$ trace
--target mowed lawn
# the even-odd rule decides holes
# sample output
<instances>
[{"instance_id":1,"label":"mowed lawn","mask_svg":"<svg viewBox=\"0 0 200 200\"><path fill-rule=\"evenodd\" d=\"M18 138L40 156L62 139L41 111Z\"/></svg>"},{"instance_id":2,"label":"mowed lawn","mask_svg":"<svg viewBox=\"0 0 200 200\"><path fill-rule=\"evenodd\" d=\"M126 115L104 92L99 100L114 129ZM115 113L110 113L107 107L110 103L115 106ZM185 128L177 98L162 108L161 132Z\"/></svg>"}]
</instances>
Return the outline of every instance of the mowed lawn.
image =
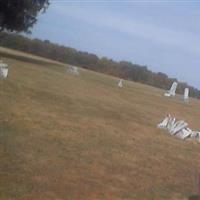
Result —
<instances>
[{"instance_id":1,"label":"mowed lawn","mask_svg":"<svg viewBox=\"0 0 200 200\"><path fill-rule=\"evenodd\" d=\"M187 200L189 196L198 193L198 176L200 172L200 143L192 141L183 141L168 135L165 131L157 129L156 126L169 112L178 119L182 119L188 122L190 127L195 130L200 130L200 100L191 99L189 104L185 104L178 95L175 99L163 97L163 90L132 82L126 81L123 88L117 88L118 79L113 77L85 70L80 70L80 76L76 76L66 73L67 65L42 61L31 59L24 59L20 56L8 56L4 52L4 61L9 64L9 77L5 80L0 80L0 200L144 200L163 200Z\"/></svg>"}]
</instances>

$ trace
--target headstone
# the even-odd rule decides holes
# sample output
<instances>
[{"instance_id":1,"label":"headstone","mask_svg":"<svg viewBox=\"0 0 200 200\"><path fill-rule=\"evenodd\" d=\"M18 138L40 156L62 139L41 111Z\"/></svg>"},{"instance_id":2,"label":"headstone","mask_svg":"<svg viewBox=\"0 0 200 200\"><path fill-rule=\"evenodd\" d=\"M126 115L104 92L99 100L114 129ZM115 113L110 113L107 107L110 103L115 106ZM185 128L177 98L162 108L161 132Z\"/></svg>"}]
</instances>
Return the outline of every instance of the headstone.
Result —
<instances>
[{"instance_id":1,"label":"headstone","mask_svg":"<svg viewBox=\"0 0 200 200\"><path fill-rule=\"evenodd\" d=\"M191 138L200 142L200 132L196 131L192 131L191 136Z\"/></svg>"},{"instance_id":2,"label":"headstone","mask_svg":"<svg viewBox=\"0 0 200 200\"><path fill-rule=\"evenodd\" d=\"M174 126L170 131L171 134L174 135L180 131L188 126L188 124L182 120L181 121L177 121L174 125Z\"/></svg>"},{"instance_id":3,"label":"headstone","mask_svg":"<svg viewBox=\"0 0 200 200\"><path fill-rule=\"evenodd\" d=\"M188 102L189 98L189 88L185 88L184 93L184 101L187 102Z\"/></svg>"},{"instance_id":4,"label":"headstone","mask_svg":"<svg viewBox=\"0 0 200 200\"><path fill-rule=\"evenodd\" d=\"M67 70L67 72L72 74L75 75L79 75L79 72L78 67L74 66L69 66Z\"/></svg>"},{"instance_id":5,"label":"headstone","mask_svg":"<svg viewBox=\"0 0 200 200\"><path fill-rule=\"evenodd\" d=\"M6 78L8 75L8 65L4 63L1 61L0 62L0 78Z\"/></svg>"},{"instance_id":6,"label":"headstone","mask_svg":"<svg viewBox=\"0 0 200 200\"><path fill-rule=\"evenodd\" d=\"M118 87L122 88L123 86L123 80L121 78L118 83Z\"/></svg>"},{"instance_id":7,"label":"headstone","mask_svg":"<svg viewBox=\"0 0 200 200\"><path fill-rule=\"evenodd\" d=\"M171 133L173 130L173 128L175 124L176 119L172 117L171 117L168 122L167 127L168 131Z\"/></svg>"},{"instance_id":8,"label":"headstone","mask_svg":"<svg viewBox=\"0 0 200 200\"><path fill-rule=\"evenodd\" d=\"M176 92L176 91L178 84L177 82L173 82L173 83L169 91L167 91L164 95L168 97L173 96L175 96Z\"/></svg>"},{"instance_id":9,"label":"headstone","mask_svg":"<svg viewBox=\"0 0 200 200\"><path fill-rule=\"evenodd\" d=\"M189 129L185 128L183 129L176 134L176 138L177 137L184 140L185 139L191 136L191 132L193 132Z\"/></svg>"},{"instance_id":10,"label":"headstone","mask_svg":"<svg viewBox=\"0 0 200 200\"><path fill-rule=\"evenodd\" d=\"M158 129L159 128L165 129L167 126L170 116L167 116L164 120L157 125Z\"/></svg>"}]
</instances>

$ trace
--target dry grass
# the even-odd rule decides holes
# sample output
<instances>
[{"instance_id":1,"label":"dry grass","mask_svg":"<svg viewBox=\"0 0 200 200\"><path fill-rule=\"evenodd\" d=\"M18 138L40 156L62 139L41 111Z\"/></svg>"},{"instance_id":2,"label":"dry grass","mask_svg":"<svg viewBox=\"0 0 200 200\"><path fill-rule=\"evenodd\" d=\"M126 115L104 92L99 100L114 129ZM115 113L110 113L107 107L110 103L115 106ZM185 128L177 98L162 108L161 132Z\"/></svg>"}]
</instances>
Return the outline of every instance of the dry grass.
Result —
<instances>
[{"instance_id":1,"label":"dry grass","mask_svg":"<svg viewBox=\"0 0 200 200\"><path fill-rule=\"evenodd\" d=\"M10 67L8 80L1 80L0 107L0 124L1 128L0 137L0 200L111 200L170 199L179 200L186 199L197 192L197 176L200 171L200 144L190 141L182 141L168 135L163 131L156 129L156 125L168 112L174 115L179 119L184 119L189 123L191 128L200 130L200 104L198 100L192 99L188 105L183 103L180 98L170 99L163 97L163 91L137 83L127 82L122 90L117 87L117 79L89 71L81 70L81 76L75 76L65 73L65 66L48 61L49 65L27 61L17 60L3 54Z\"/></svg>"},{"instance_id":2,"label":"dry grass","mask_svg":"<svg viewBox=\"0 0 200 200\"><path fill-rule=\"evenodd\" d=\"M3 47L0 46L0 56L1 56L0 58L3 57L14 59L26 62L29 62L37 64L42 64L43 66L52 64L63 65L64 65L64 64L57 61L51 60L50 59L38 56L27 53L14 50Z\"/></svg>"}]
</instances>

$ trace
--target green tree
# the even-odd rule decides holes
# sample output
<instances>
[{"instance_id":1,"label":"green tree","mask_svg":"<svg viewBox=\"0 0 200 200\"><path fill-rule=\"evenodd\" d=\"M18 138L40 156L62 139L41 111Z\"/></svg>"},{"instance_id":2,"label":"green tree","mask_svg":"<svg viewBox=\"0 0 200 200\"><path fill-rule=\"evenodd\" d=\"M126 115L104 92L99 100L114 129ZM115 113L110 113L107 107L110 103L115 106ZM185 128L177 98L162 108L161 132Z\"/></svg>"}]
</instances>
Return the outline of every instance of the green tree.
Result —
<instances>
[{"instance_id":1,"label":"green tree","mask_svg":"<svg viewBox=\"0 0 200 200\"><path fill-rule=\"evenodd\" d=\"M49 5L49 0L0 0L0 31L6 30L9 31L14 32L12 31L30 33L30 29L37 21L37 15L41 12L45 12Z\"/></svg>"}]
</instances>

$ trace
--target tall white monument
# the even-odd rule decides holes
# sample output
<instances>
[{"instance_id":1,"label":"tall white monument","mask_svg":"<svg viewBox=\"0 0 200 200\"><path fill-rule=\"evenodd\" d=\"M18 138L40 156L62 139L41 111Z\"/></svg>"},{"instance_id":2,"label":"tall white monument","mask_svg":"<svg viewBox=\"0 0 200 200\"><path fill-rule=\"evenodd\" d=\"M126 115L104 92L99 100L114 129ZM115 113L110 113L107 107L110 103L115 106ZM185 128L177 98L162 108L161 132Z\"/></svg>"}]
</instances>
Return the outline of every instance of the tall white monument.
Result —
<instances>
[{"instance_id":1,"label":"tall white monument","mask_svg":"<svg viewBox=\"0 0 200 200\"><path fill-rule=\"evenodd\" d=\"M123 86L123 80L121 78L118 83L118 87L122 88Z\"/></svg>"},{"instance_id":2,"label":"tall white monument","mask_svg":"<svg viewBox=\"0 0 200 200\"><path fill-rule=\"evenodd\" d=\"M4 62L0 60L0 78L6 78L8 75L8 65L4 63L2 63Z\"/></svg>"},{"instance_id":3,"label":"tall white monument","mask_svg":"<svg viewBox=\"0 0 200 200\"><path fill-rule=\"evenodd\" d=\"M172 86L171 86L170 90L167 91L164 95L168 97L173 96L177 95L176 94L176 91L178 84L177 82L173 82Z\"/></svg>"},{"instance_id":4,"label":"tall white monument","mask_svg":"<svg viewBox=\"0 0 200 200\"><path fill-rule=\"evenodd\" d=\"M189 98L189 88L185 88L184 93L184 101L187 102L188 102Z\"/></svg>"}]
</instances>

